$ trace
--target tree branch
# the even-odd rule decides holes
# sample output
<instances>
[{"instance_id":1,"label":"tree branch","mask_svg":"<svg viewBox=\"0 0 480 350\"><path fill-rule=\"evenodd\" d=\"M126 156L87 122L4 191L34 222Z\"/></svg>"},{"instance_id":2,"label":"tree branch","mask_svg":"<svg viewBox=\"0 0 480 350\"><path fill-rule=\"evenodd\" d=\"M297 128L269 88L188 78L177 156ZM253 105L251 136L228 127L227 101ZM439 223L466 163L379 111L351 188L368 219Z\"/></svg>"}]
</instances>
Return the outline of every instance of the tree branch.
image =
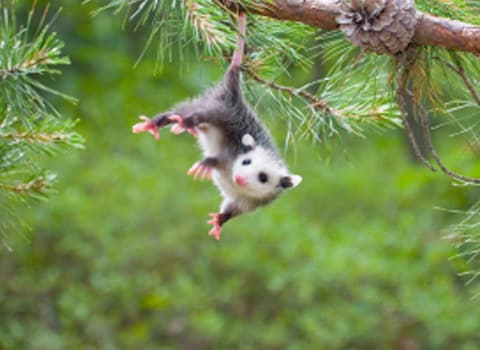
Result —
<instances>
[{"instance_id":1,"label":"tree branch","mask_svg":"<svg viewBox=\"0 0 480 350\"><path fill-rule=\"evenodd\" d=\"M463 22L435 16L418 11L416 12L417 22L415 32L412 43L423 46L433 46L446 48L461 51L470 52L476 55L480 55L480 27ZM252 13L280 20L297 21L329 31L339 30L339 24L335 21L340 12L340 2L336 0L262 0L251 3L247 10ZM216 0L225 7L235 12L238 6L236 1L228 0Z\"/></svg>"},{"instance_id":2,"label":"tree branch","mask_svg":"<svg viewBox=\"0 0 480 350\"><path fill-rule=\"evenodd\" d=\"M39 52L35 53L34 57L31 58L21 63L5 69L1 68L0 71L0 79L6 79L11 76L18 74L39 73L35 70L39 65L44 65L52 63L48 51L44 50L40 50Z\"/></svg>"},{"instance_id":3,"label":"tree branch","mask_svg":"<svg viewBox=\"0 0 480 350\"><path fill-rule=\"evenodd\" d=\"M248 12L280 20L285 20L301 22L309 25L318 27L327 30L335 30L340 27L336 22L336 17L340 12L338 1L334 0L264 0L253 2L247 9ZM235 13L238 9L238 5L237 1L227 0L216 0L224 7Z\"/></svg>"},{"instance_id":4,"label":"tree branch","mask_svg":"<svg viewBox=\"0 0 480 350\"><path fill-rule=\"evenodd\" d=\"M264 85L268 86L272 88L286 93L292 96L299 97L303 98L310 102L311 106L316 109L320 110L325 113L330 114L337 118L341 118L342 117L339 111L333 108L325 101L320 99L304 90L296 89L292 87L288 86L280 85L272 81L269 81L261 77L252 70L245 67L244 71L251 77L256 81Z\"/></svg>"},{"instance_id":5,"label":"tree branch","mask_svg":"<svg viewBox=\"0 0 480 350\"><path fill-rule=\"evenodd\" d=\"M0 190L4 190L14 192L20 194L26 194L27 192L36 191L40 191L44 190L48 186L48 182L44 178L40 178L24 183L10 184L0 183Z\"/></svg>"},{"instance_id":6,"label":"tree branch","mask_svg":"<svg viewBox=\"0 0 480 350\"><path fill-rule=\"evenodd\" d=\"M442 60L440 60L441 62L461 77L464 82L464 83L477 105L480 107L480 97L476 91L474 87L472 82L467 75L462 65L458 62L457 61L456 66L446 61Z\"/></svg>"},{"instance_id":7,"label":"tree branch","mask_svg":"<svg viewBox=\"0 0 480 350\"><path fill-rule=\"evenodd\" d=\"M410 96L418 113L422 128L427 149L442 172L451 177L462 182L480 184L480 178L474 178L461 175L449 169L443 162L436 149L433 144L430 129L430 125L428 117L428 113L426 110L407 88L407 82L411 74L411 69L416 59L415 55L417 50L413 47L411 47L401 55L396 56L399 63L397 82L397 101L401 112L405 130L416 155L429 169L435 172L436 170L432 165L424 156L420 150L417 142L407 118L407 96Z\"/></svg>"},{"instance_id":8,"label":"tree branch","mask_svg":"<svg viewBox=\"0 0 480 350\"><path fill-rule=\"evenodd\" d=\"M45 133L40 132L36 133L20 132L16 132L4 133L0 132L0 139L5 139L16 143L20 142L24 142L42 144L65 143L69 139L71 135L62 133L61 132Z\"/></svg>"},{"instance_id":9,"label":"tree branch","mask_svg":"<svg viewBox=\"0 0 480 350\"><path fill-rule=\"evenodd\" d=\"M480 27L459 21L434 16L417 11L417 24L413 42L419 45L434 46L473 53L480 56Z\"/></svg>"},{"instance_id":10,"label":"tree branch","mask_svg":"<svg viewBox=\"0 0 480 350\"><path fill-rule=\"evenodd\" d=\"M418 103L417 105L419 109L420 118L424 135L426 142L427 147L429 150L433 158L443 173L459 181L469 183L480 184L480 178L468 177L457 173L449 169L443 162L437 151L433 144L430 130L430 126L427 111Z\"/></svg>"},{"instance_id":11,"label":"tree branch","mask_svg":"<svg viewBox=\"0 0 480 350\"><path fill-rule=\"evenodd\" d=\"M416 49L411 47L402 55L398 55L397 58L399 65L397 72L397 101L402 117L402 121L406 134L416 158L424 164L429 169L433 172L437 172L435 168L424 156L418 143L414 132L409 120L408 102L409 92L407 86L411 70L416 58Z\"/></svg>"}]
</instances>

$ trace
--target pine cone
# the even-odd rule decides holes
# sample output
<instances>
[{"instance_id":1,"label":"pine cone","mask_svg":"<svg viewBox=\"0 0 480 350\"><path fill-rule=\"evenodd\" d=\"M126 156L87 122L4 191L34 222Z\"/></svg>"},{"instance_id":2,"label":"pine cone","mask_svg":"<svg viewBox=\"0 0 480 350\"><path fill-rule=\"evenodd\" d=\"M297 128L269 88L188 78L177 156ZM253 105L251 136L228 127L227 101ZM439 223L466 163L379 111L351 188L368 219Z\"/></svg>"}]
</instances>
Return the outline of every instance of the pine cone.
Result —
<instances>
[{"instance_id":1,"label":"pine cone","mask_svg":"<svg viewBox=\"0 0 480 350\"><path fill-rule=\"evenodd\" d=\"M414 0L352 0L348 1L343 1L340 6L341 12L336 20L343 32L352 43L362 48L382 54L384 53L393 55L403 50L408 46L412 39L415 31L416 21L416 13Z\"/></svg>"}]
</instances>

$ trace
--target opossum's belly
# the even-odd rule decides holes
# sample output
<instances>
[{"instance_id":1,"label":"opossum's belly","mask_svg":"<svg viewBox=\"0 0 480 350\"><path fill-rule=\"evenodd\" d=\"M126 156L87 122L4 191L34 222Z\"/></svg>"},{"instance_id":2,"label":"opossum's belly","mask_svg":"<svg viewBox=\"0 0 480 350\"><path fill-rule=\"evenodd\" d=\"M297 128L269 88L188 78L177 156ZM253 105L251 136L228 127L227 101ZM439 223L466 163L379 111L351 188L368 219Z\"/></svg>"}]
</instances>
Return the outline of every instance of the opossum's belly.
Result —
<instances>
[{"instance_id":1,"label":"opossum's belly","mask_svg":"<svg viewBox=\"0 0 480 350\"><path fill-rule=\"evenodd\" d=\"M234 183L233 184L232 175L230 169L226 170L220 170L214 169L212 178L215 184L218 188L224 198L230 198L232 199L238 197L238 192Z\"/></svg>"},{"instance_id":2,"label":"opossum's belly","mask_svg":"<svg viewBox=\"0 0 480 350\"><path fill-rule=\"evenodd\" d=\"M224 147L224 139L223 135L219 129L210 124L204 123L198 126L199 135L198 140L199 145L205 157L214 157L218 156Z\"/></svg>"}]
</instances>

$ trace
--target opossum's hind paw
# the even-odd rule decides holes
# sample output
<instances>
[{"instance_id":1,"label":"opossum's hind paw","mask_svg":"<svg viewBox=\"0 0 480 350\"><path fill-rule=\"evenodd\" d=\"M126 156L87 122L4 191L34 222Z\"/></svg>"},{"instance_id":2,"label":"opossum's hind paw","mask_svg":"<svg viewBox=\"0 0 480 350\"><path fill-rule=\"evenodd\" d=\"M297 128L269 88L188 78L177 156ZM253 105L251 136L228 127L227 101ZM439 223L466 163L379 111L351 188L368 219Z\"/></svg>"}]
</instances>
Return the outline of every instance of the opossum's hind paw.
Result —
<instances>
[{"instance_id":1,"label":"opossum's hind paw","mask_svg":"<svg viewBox=\"0 0 480 350\"><path fill-rule=\"evenodd\" d=\"M209 165L207 165L200 161L201 162L197 162L188 170L188 175L193 176L196 181L198 179L202 181L206 179L210 180L212 177L213 167Z\"/></svg>"},{"instance_id":2,"label":"opossum's hind paw","mask_svg":"<svg viewBox=\"0 0 480 350\"><path fill-rule=\"evenodd\" d=\"M155 122L145 116L140 116L139 119L144 120L142 121L144 122L135 124L132 128L132 132L135 133L147 132L153 135L157 141L160 138L159 133L159 129Z\"/></svg>"},{"instance_id":3,"label":"opossum's hind paw","mask_svg":"<svg viewBox=\"0 0 480 350\"><path fill-rule=\"evenodd\" d=\"M220 214L218 213L211 213L208 215L212 217L212 219L207 223L213 225L213 228L209 231L208 235L212 236L217 240L219 240L222 229L222 227L220 223Z\"/></svg>"},{"instance_id":4,"label":"opossum's hind paw","mask_svg":"<svg viewBox=\"0 0 480 350\"><path fill-rule=\"evenodd\" d=\"M195 137L198 137L198 131L194 128L186 128L183 124L183 118L178 115L174 115L169 117L170 120L175 122L176 124L172 126L171 131L173 133L177 135L182 133L186 131Z\"/></svg>"}]
</instances>

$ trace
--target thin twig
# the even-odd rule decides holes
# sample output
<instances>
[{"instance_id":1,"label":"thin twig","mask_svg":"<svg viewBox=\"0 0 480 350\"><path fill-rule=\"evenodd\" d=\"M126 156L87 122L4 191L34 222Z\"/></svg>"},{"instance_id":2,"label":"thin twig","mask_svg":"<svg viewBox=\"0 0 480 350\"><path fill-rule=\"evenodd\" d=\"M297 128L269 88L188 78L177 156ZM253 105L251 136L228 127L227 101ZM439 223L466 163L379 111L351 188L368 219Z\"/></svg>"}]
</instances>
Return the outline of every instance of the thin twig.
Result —
<instances>
[{"instance_id":1,"label":"thin twig","mask_svg":"<svg viewBox=\"0 0 480 350\"><path fill-rule=\"evenodd\" d=\"M410 96L415 105L415 110L419 110L421 125L428 150L443 173L457 180L472 183L480 183L480 179L468 177L455 173L446 166L441 159L433 144L430 129L428 114L424 107L417 101L411 92L409 92L406 86L408 80L411 72L411 68L415 61L415 56L411 53L415 53L414 48L410 48L407 52L396 58L400 61L399 76L397 92L398 94L397 98L402 114L407 134L414 148L415 152L429 169L435 171L435 169L421 154L412 131L406 118L406 97Z\"/></svg>"},{"instance_id":2,"label":"thin twig","mask_svg":"<svg viewBox=\"0 0 480 350\"><path fill-rule=\"evenodd\" d=\"M424 133L425 138L427 147L432 156L437 164L444 173L451 177L460 181L472 183L480 183L480 178L475 178L469 177L456 173L451 170L444 164L435 148L433 144L430 130L430 126L427 112L423 106L419 102L417 105L419 109L421 123L422 129Z\"/></svg>"},{"instance_id":3,"label":"thin twig","mask_svg":"<svg viewBox=\"0 0 480 350\"><path fill-rule=\"evenodd\" d=\"M437 172L435 168L425 157L422 153L418 144L412 128L408 120L408 105L407 101L408 93L407 84L411 70L415 60L415 54L416 50L414 48L410 48L407 53L397 56L397 59L399 63L399 67L397 73L397 101L401 113L402 121L406 134L416 157L429 169L433 172Z\"/></svg>"},{"instance_id":4,"label":"thin twig","mask_svg":"<svg viewBox=\"0 0 480 350\"><path fill-rule=\"evenodd\" d=\"M26 183L15 184L15 185L0 183L0 190L5 190L23 194L29 191L41 190L47 187L48 184L46 180L42 178L42 179L33 180Z\"/></svg>"},{"instance_id":5,"label":"thin twig","mask_svg":"<svg viewBox=\"0 0 480 350\"><path fill-rule=\"evenodd\" d=\"M456 66L455 66L449 62L443 60L439 58L439 60L449 68L460 76L464 82L472 97L480 108L480 97L476 91L472 83L466 74L466 73L462 65L458 62L457 61Z\"/></svg>"},{"instance_id":6,"label":"thin twig","mask_svg":"<svg viewBox=\"0 0 480 350\"><path fill-rule=\"evenodd\" d=\"M307 100L313 108L318 109L325 113L330 114L338 118L344 118L339 111L331 107L326 101L322 100L306 91L293 88L293 87L281 85L276 83L272 81L267 80L261 77L255 72L251 69L247 68L241 68L245 72L256 81L262 84L295 97L301 97Z\"/></svg>"},{"instance_id":7,"label":"thin twig","mask_svg":"<svg viewBox=\"0 0 480 350\"><path fill-rule=\"evenodd\" d=\"M23 62L10 68L4 69L0 69L0 79L5 79L12 75L25 73L29 73L33 69L39 65L43 65L51 63L49 56L49 52L44 50L40 50L34 57Z\"/></svg>"},{"instance_id":8,"label":"thin twig","mask_svg":"<svg viewBox=\"0 0 480 350\"><path fill-rule=\"evenodd\" d=\"M64 134L56 132L54 133L33 133L21 132L19 133L0 133L0 138L2 138L16 142L21 142L21 141L33 143L47 144L65 142L69 136Z\"/></svg>"}]
</instances>

